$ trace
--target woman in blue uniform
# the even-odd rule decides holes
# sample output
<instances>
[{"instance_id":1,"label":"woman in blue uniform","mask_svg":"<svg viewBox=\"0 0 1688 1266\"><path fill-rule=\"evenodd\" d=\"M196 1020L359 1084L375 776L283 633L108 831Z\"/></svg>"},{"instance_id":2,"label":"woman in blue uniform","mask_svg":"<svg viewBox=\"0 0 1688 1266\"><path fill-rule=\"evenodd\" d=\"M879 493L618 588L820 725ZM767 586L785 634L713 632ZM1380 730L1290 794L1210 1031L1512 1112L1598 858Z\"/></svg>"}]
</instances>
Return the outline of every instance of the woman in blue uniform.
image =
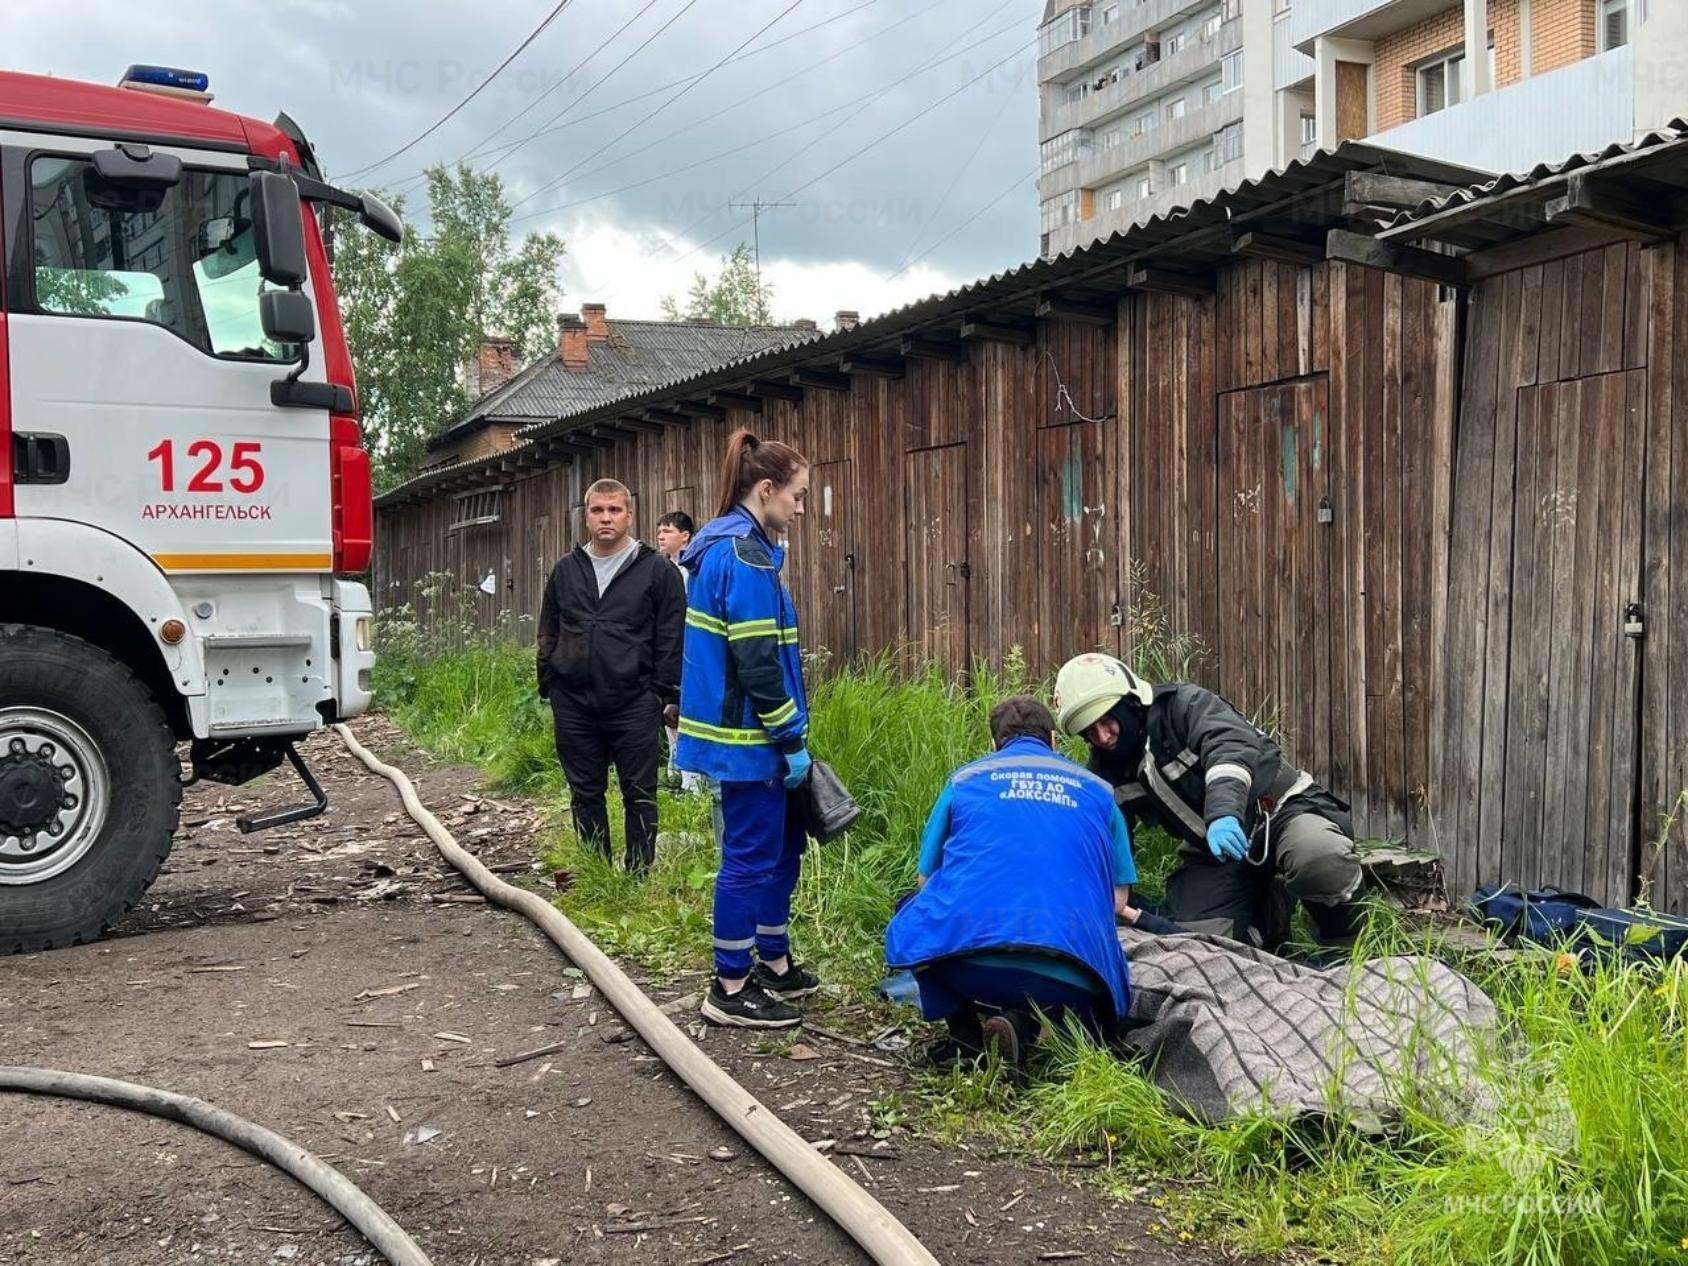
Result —
<instances>
[{"instance_id":1,"label":"woman in blue uniform","mask_svg":"<svg viewBox=\"0 0 1688 1266\"><path fill-rule=\"evenodd\" d=\"M741 430L731 435L723 462L721 507L681 555L680 565L690 572L675 766L719 781L721 862L716 881L713 922L716 975L702 1005L703 1018L718 1025L785 1029L801 1022L793 1000L818 990L820 981L791 957L788 932L791 897L797 883L806 834L797 796L812 763L806 749L808 715L794 604L780 574L786 552L781 542L803 514L809 483L809 464L794 448Z\"/></svg>"}]
</instances>

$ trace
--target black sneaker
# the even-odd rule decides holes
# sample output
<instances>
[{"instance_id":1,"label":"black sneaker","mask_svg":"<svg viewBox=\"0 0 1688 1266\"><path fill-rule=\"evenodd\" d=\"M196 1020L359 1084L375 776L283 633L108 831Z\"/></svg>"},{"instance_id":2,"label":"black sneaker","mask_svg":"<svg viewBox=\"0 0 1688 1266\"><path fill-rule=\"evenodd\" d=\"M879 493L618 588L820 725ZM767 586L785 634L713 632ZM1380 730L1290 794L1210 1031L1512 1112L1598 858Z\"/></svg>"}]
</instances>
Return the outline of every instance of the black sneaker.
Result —
<instances>
[{"instance_id":1,"label":"black sneaker","mask_svg":"<svg viewBox=\"0 0 1688 1266\"><path fill-rule=\"evenodd\" d=\"M793 958L788 958L788 967L785 973L776 973L760 961L754 968L751 981L772 996L784 999L793 999L811 995L820 989L821 983L818 977Z\"/></svg>"},{"instance_id":2,"label":"black sneaker","mask_svg":"<svg viewBox=\"0 0 1688 1266\"><path fill-rule=\"evenodd\" d=\"M773 1029L793 1028L801 1023L801 1014L796 1008L764 991L754 979L749 980L737 993L728 994L717 979L712 983L701 1008L702 1017L710 1023L722 1026Z\"/></svg>"}]
</instances>

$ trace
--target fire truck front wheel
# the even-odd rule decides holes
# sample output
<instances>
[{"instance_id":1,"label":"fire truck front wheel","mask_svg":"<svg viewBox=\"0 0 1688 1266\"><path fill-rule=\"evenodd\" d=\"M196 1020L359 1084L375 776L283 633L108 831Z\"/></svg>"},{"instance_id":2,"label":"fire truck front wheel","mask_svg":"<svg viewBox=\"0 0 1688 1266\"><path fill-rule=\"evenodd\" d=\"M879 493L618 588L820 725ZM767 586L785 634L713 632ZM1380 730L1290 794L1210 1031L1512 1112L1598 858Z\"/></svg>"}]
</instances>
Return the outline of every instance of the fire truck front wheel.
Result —
<instances>
[{"instance_id":1,"label":"fire truck front wheel","mask_svg":"<svg viewBox=\"0 0 1688 1266\"><path fill-rule=\"evenodd\" d=\"M181 797L180 766L164 713L147 688L126 665L89 642L48 628L0 624L0 954L41 950L90 941L135 904L156 877L172 843Z\"/></svg>"}]
</instances>

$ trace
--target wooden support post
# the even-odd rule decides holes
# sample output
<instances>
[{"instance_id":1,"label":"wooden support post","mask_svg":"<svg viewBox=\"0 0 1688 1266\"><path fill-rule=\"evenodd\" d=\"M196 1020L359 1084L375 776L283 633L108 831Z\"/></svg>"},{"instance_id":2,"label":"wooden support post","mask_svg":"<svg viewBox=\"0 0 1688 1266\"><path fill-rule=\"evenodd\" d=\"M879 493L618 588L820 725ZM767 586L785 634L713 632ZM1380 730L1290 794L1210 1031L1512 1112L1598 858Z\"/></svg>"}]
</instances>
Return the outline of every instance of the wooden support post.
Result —
<instances>
[{"instance_id":1,"label":"wooden support post","mask_svg":"<svg viewBox=\"0 0 1688 1266\"><path fill-rule=\"evenodd\" d=\"M1353 263L1387 272L1435 281L1443 284L1464 287L1471 285L1468 267L1463 259L1409 246L1386 242L1370 236L1342 229L1331 229L1327 235L1326 253L1328 258Z\"/></svg>"},{"instance_id":2,"label":"wooden support post","mask_svg":"<svg viewBox=\"0 0 1688 1266\"><path fill-rule=\"evenodd\" d=\"M737 391L722 390L709 393L707 403L724 408L739 408L760 412L763 407L763 399Z\"/></svg>"},{"instance_id":3,"label":"wooden support post","mask_svg":"<svg viewBox=\"0 0 1688 1266\"><path fill-rule=\"evenodd\" d=\"M800 402L803 398L803 391L800 387L768 380L758 380L751 383L748 389L750 393L759 398L795 402Z\"/></svg>"},{"instance_id":4,"label":"wooden support post","mask_svg":"<svg viewBox=\"0 0 1688 1266\"><path fill-rule=\"evenodd\" d=\"M840 371L847 375L876 377L892 379L902 378L906 372L904 362L864 357L848 357L841 360Z\"/></svg>"},{"instance_id":5,"label":"wooden support post","mask_svg":"<svg viewBox=\"0 0 1688 1266\"><path fill-rule=\"evenodd\" d=\"M674 407L677 412L692 417L713 420L722 420L726 418L728 412L725 408L709 403L688 400L676 402Z\"/></svg>"},{"instance_id":6,"label":"wooden support post","mask_svg":"<svg viewBox=\"0 0 1688 1266\"><path fill-rule=\"evenodd\" d=\"M1315 264L1325 259L1323 244L1295 238L1254 231L1238 233L1233 239L1233 250L1240 255L1265 259L1300 267Z\"/></svg>"},{"instance_id":7,"label":"wooden support post","mask_svg":"<svg viewBox=\"0 0 1688 1266\"><path fill-rule=\"evenodd\" d=\"M793 386L807 389L845 392L850 390L851 384L849 376L841 373L816 369L799 369L791 372L789 380Z\"/></svg>"},{"instance_id":8,"label":"wooden support post","mask_svg":"<svg viewBox=\"0 0 1688 1266\"><path fill-rule=\"evenodd\" d=\"M1547 202L1545 212L1548 222L1555 225L1573 224L1615 231L1627 237L1648 241L1673 238L1684 220L1681 196L1663 197L1642 201L1629 192L1585 174L1575 174L1569 178L1564 195Z\"/></svg>"},{"instance_id":9,"label":"wooden support post","mask_svg":"<svg viewBox=\"0 0 1688 1266\"><path fill-rule=\"evenodd\" d=\"M1031 326L982 321L964 321L960 328L960 338L965 341L995 342L1026 347L1035 341L1035 330Z\"/></svg>"},{"instance_id":10,"label":"wooden support post","mask_svg":"<svg viewBox=\"0 0 1688 1266\"><path fill-rule=\"evenodd\" d=\"M1215 291L1215 280L1211 273L1186 272L1150 265L1131 267L1127 277L1127 287L1140 291L1169 293L1199 298Z\"/></svg>"},{"instance_id":11,"label":"wooden support post","mask_svg":"<svg viewBox=\"0 0 1688 1266\"><path fill-rule=\"evenodd\" d=\"M1343 215L1360 215L1367 207L1384 207L1398 209L1415 207L1424 202L1442 197L1456 190L1458 186L1433 181L1393 176L1377 172L1352 171L1345 176Z\"/></svg>"},{"instance_id":12,"label":"wooden support post","mask_svg":"<svg viewBox=\"0 0 1688 1266\"><path fill-rule=\"evenodd\" d=\"M1113 324L1116 318L1116 310L1112 305L1079 301L1057 297L1046 297L1037 302L1035 314L1040 319L1064 320L1101 326Z\"/></svg>"},{"instance_id":13,"label":"wooden support post","mask_svg":"<svg viewBox=\"0 0 1688 1266\"><path fill-rule=\"evenodd\" d=\"M903 337L900 342L900 349L903 356L911 358L958 362L965 361L967 354L965 348L958 344L939 339L912 335Z\"/></svg>"}]
</instances>

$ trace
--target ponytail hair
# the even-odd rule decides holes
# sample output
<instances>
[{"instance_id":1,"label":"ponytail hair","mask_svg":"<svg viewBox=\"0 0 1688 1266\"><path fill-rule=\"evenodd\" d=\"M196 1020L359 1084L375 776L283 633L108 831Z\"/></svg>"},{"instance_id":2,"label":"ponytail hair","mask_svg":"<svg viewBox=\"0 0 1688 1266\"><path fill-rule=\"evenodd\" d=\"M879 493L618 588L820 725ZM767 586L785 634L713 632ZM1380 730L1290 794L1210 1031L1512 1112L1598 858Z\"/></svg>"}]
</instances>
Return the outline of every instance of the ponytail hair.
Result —
<instances>
[{"instance_id":1,"label":"ponytail hair","mask_svg":"<svg viewBox=\"0 0 1688 1266\"><path fill-rule=\"evenodd\" d=\"M769 480L777 487L783 487L810 463L796 450L781 442L760 440L748 429L738 429L729 437L722 468L722 495L717 515L726 515L739 505L755 486L764 480Z\"/></svg>"}]
</instances>

